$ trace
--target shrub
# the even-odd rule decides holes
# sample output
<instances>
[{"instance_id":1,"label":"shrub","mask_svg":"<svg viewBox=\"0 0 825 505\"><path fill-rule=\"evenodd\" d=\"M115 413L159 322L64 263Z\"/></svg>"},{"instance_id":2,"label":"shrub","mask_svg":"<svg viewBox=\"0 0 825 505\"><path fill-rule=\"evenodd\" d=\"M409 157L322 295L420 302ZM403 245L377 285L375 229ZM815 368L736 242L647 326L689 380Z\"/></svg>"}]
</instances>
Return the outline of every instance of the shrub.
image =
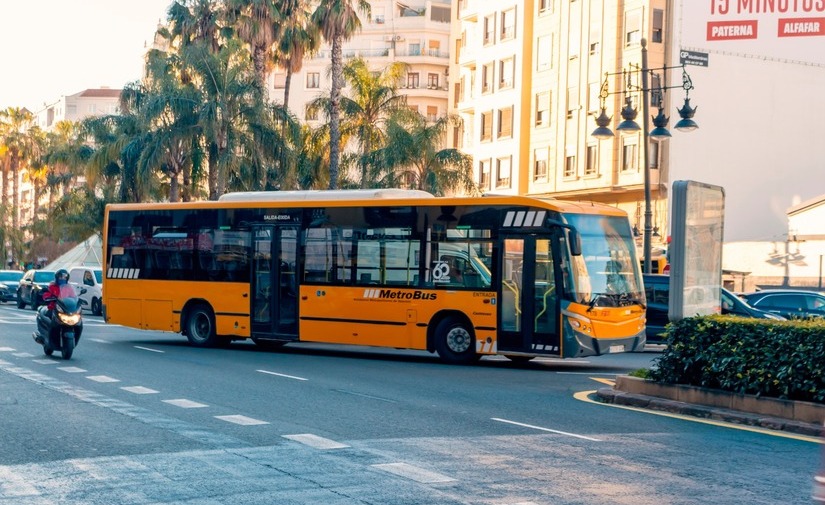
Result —
<instances>
[{"instance_id":1,"label":"shrub","mask_svg":"<svg viewBox=\"0 0 825 505\"><path fill-rule=\"evenodd\" d=\"M656 360L654 369L650 370L650 378L657 382L698 386L734 392L795 400L825 403L825 321L778 321L749 319L727 316L696 316L669 324L666 330L666 348Z\"/></svg>"}]
</instances>

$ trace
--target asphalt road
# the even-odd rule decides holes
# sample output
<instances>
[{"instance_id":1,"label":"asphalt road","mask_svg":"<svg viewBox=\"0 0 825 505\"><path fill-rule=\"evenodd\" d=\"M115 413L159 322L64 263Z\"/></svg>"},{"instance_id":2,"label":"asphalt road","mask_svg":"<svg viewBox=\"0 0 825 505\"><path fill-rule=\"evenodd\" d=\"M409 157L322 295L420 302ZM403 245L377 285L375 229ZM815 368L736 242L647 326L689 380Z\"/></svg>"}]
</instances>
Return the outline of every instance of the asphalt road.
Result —
<instances>
[{"instance_id":1,"label":"asphalt road","mask_svg":"<svg viewBox=\"0 0 825 505\"><path fill-rule=\"evenodd\" d=\"M0 305L0 505L53 504L468 504L513 505L626 504L809 504L812 476L819 464L820 444L813 439L605 405L590 401L587 394L615 376L653 363L657 352L568 360L539 360L520 366L500 358L486 358L473 366L448 366L427 353L354 347L292 344L278 351L261 351L250 343L235 343L227 349L192 349L180 335L139 331L106 324L88 315L82 339L71 361L46 357L32 339L34 312Z\"/></svg>"}]
</instances>

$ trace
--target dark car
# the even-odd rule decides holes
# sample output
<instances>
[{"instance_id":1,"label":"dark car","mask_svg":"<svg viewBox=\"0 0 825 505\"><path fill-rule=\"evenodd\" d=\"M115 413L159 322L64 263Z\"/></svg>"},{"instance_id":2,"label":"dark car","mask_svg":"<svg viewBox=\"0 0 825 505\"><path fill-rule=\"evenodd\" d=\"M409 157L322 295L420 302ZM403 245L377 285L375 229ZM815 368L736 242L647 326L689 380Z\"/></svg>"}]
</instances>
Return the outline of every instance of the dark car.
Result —
<instances>
[{"instance_id":1,"label":"dark car","mask_svg":"<svg viewBox=\"0 0 825 505\"><path fill-rule=\"evenodd\" d=\"M27 271L20 280L17 289L17 307L22 309L29 305L35 310L43 303L42 296L42 292L48 289L49 283L54 280L55 271L32 269Z\"/></svg>"},{"instance_id":2,"label":"dark car","mask_svg":"<svg viewBox=\"0 0 825 505\"><path fill-rule=\"evenodd\" d=\"M668 309L669 303L670 275L644 274L643 279L647 301L646 328L646 334L648 343L661 343L665 325L669 323ZM721 287L721 306L722 314L725 314L764 319L785 319L784 317L766 311L760 310L750 305L726 289Z\"/></svg>"},{"instance_id":3,"label":"dark car","mask_svg":"<svg viewBox=\"0 0 825 505\"><path fill-rule=\"evenodd\" d=\"M786 289L769 289L745 294L740 296L752 306L762 310L777 314L789 319L825 318L825 294L814 291L810 291Z\"/></svg>"},{"instance_id":4,"label":"dark car","mask_svg":"<svg viewBox=\"0 0 825 505\"><path fill-rule=\"evenodd\" d=\"M16 294L19 281L23 276L23 272L18 270L0 270L0 302L16 301Z\"/></svg>"}]
</instances>

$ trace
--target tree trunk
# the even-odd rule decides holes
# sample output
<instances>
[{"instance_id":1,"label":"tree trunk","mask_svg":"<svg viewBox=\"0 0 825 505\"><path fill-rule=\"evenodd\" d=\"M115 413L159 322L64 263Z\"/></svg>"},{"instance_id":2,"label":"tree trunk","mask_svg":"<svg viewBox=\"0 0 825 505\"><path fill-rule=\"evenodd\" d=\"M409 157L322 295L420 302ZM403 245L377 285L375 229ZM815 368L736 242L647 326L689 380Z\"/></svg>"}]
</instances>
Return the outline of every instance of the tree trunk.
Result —
<instances>
[{"instance_id":1,"label":"tree trunk","mask_svg":"<svg viewBox=\"0 0 825 505\"><path fill-rule=\"evenodd\" d=\"M209 200L217 200L217 177L219 168L218 167L218 155L219 153L217 144L213 142L210 145L209 150L208 171L207 180L208 178Z\"/></svg>"},{"instance_id":2,"label":"tree trunk","mask_svg":"<svg viewBox=\"0 0 825 505\"><path fill-rule=\"evenodd\" d=\"M2 209L8 209L8 179L10 168L10 158L11 160L10 153L8 156L4 157L3 161L2 172L2 202ZM6 222L2 222L3 225L7 224ZM2 217L7 218L7 215Z\"/></svg>"},{"instance_id":3,"label":"tree trunk","mask_svg":"<svg viewBox=\"0 0 825 505\"><path fill-rule=\"evenodd\" d=\"M19 185L19 159L16 152L11 152L12 196L12 229L19 230Z\"/></svg>"},{"instance_id":4,"label":"tree trunk","mask_svg":"<svg viewBox=\"0 0 825 505\"><path fill-rule=\"evenodd\" d=\"M291 64L287 64L287 71L285 81L284 95L283 106L286 111L289 111L288 104L289 101L290 87L293 73Z\"/></svg>"},{"instance_id":5,"label":"tree trunk","mask_svg":"<svg viewBox=\"0 0 825 505\"><path fill-rule=\"evenodd\" d=\"M340 102L342 83L342 48L343 38L341 34L337 33L333 39L331 60L332 58L332 84L330 94L330 138L329 189L334 190L338 188L339 168L341 134L340 131Z\"/></svg>"},{"instance_id":6,"label":"tree trunk","mask_svg":"<svg viewBox=\"0 0 825 505\"><path fill-rule=\"evenodd\" d=\"M181 193L182 201L189 202L191 198L191 170L188 166L184 166L181 171L182 177L182 184Z\"/></svg>"}]
</instances>

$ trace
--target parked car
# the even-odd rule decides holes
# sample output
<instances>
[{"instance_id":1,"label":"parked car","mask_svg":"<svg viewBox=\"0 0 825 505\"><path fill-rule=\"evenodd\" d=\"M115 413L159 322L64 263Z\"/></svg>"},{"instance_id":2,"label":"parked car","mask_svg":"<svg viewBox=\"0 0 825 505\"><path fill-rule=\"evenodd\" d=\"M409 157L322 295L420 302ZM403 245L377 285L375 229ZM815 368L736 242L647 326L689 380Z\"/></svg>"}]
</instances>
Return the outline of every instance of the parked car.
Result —
<instances>
[{"instance_id":1,"label":"parked car","mask_svg":"<svg viewBox=\"0 0 825 505\"><path fill-rule=\"evenodd\" d=\"M0 302L6 303L10 301L16 301L17 297L16 293L19 282L25 273L19 270L0 270Z\"/></svg>"},{"instance_id":2,"label":"parked car","mask_svg":"<svg viewBox=\"0 0 825 505\"><path fill-rule=\"evenodd\" d=\"M69 268L70 282L83 289L79 290L79 298L83 303L84 309L90 310L93 314L98 316L102 314L102 269L98 267L78 266Z\"/></svg>"},{"instance_id":3,"label":"parked car","mask_svg":"<svg viewBox=\"0 0 825 505\"><path fill-rule=\"evenodd\" d=\"M646 330L647 341L651 343L661 343L665 325L669 323L668 309L669 303L670 275L644 274L643 279L647 301ZM733 293L721 287L721 308L722 314L726 314L753 318L782 320L784 317L751 306Z\"/></svg>"},{"instance_id":4,"label":"parked car","mask_svg":"<svg viewBox=\"0 0 825 505\"><path fill-rule=\"evenodd\" d=\"M777 314L789 319L820 318L825 318L825 294L814 291L810 291L786 289L769 289L741 295L744 300L754 307L772 313Z\"/></svg>"},{"instance_id":5,"label":"parked car","mask_svg":"<svg viewBox=\"0 0 825 505\"><path fill-rule=\"evenodd\" d=\"M35 310L43 303L42 296L42 292L48 289L48 284L54 280L55 272L50 270L41 270L31 269L26 272L19 282L17 289L17 307L22 309L29 305Z\"/></svg>"}]
</instances>

